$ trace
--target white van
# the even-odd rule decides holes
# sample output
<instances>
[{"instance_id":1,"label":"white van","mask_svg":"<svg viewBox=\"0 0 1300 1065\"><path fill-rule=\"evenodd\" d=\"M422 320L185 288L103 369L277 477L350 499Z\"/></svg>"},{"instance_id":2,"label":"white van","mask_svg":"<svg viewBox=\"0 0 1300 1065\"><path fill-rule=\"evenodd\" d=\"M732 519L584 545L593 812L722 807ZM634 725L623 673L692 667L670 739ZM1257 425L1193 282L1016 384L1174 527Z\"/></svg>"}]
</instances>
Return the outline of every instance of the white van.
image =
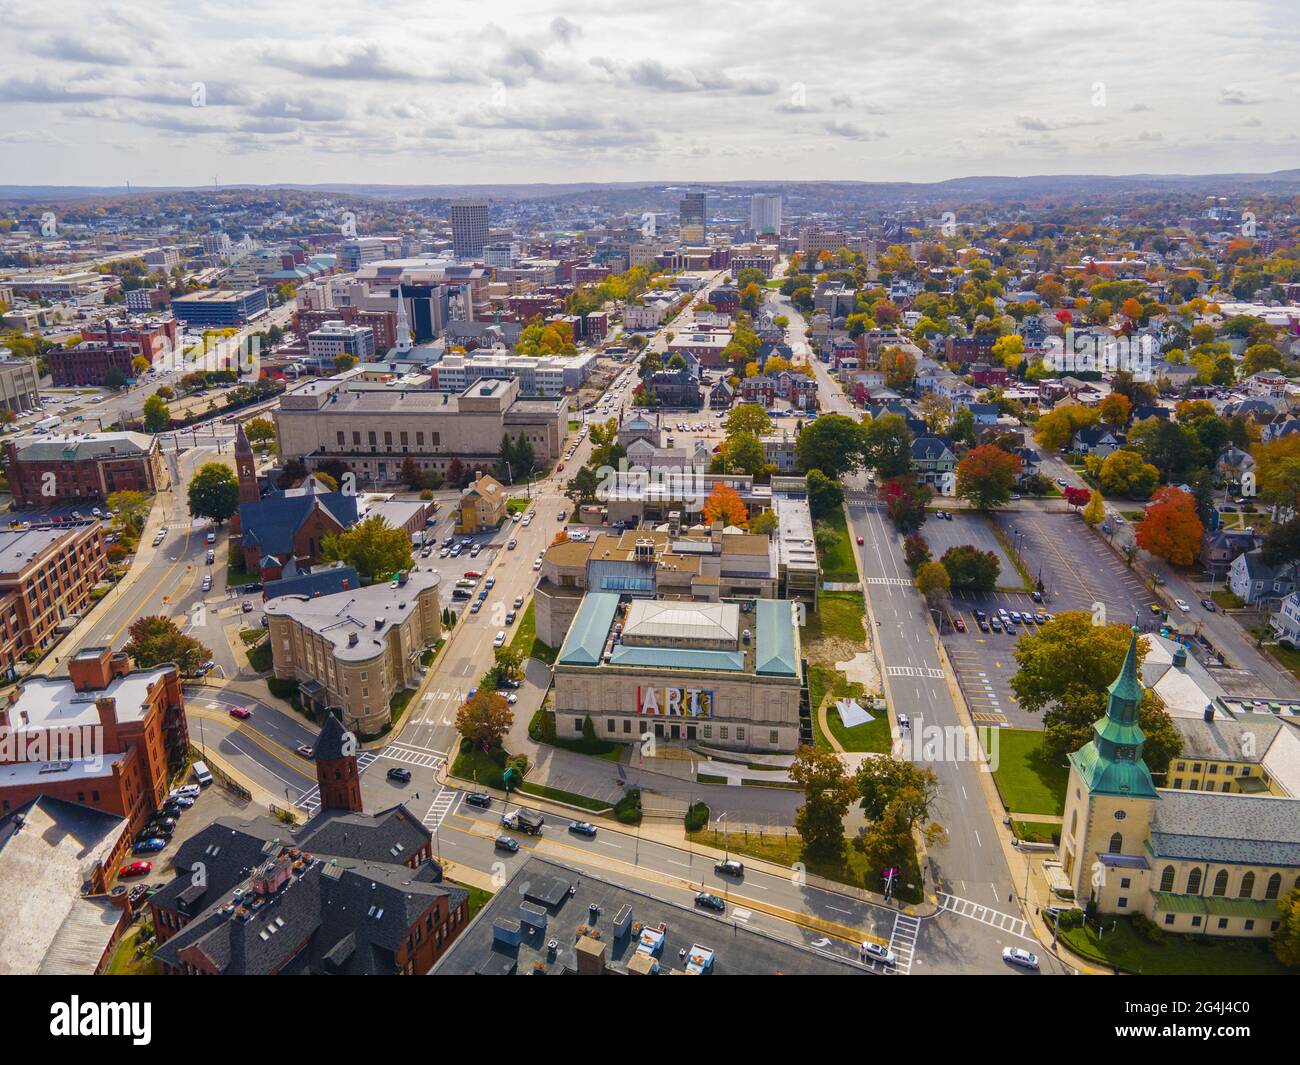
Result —
<instances>
[{"instance_id":1,"label":"white van","mask_svg":"<svg viewBox=\"0 0 1300 1065\"><path fill-rule=\"evenodd\" d=\"M205 763L201 761L195 761L192 766L192 773L197 783L203 787L209 786L213 781L212 775Z\"/></svg>"}]
</instances>

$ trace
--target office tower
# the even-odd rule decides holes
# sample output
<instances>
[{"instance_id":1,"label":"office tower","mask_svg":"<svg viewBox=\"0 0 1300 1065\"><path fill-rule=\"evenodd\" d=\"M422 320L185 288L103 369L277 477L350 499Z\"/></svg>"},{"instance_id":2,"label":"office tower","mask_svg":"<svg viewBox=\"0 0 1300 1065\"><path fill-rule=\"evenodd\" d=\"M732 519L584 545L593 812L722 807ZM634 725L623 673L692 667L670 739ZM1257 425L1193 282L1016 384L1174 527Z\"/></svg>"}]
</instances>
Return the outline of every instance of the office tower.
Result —
<instances>
[{"instance_id":1,"label":"office tower","mask_svg":"<svg viewBox=\"0 0 1300 1065\"><path fill-rule=\"evenodd\" d=\"M706 215L706 192L685 192L680 203L680 219L679 224L681 240L685 243L703 243L707 238Z\"/></svg>"},{"instance_id":2,"label":"office tower","mask_svg":"<svg viewBox=\"0 0 1300 1065\"><path fill-rule=\"evenodd\" d=\"M766 234L779 234L781 230L782 210L782 197L778 194L760 194L752 195L751 204L751 229L756 236Z\"/></svg>"},{"instance_id":3,"label":"office tower","mask_svg":"<svg viewBox=\"0 0 1300 1065\"><path fill-rule=\"evenodd\" d=\"M478 260L482 258L489 231L489 210L487 200L454 200L450 206L450 218L452 229L454 255L458 260Z\"/></svg>"}]
</instances>

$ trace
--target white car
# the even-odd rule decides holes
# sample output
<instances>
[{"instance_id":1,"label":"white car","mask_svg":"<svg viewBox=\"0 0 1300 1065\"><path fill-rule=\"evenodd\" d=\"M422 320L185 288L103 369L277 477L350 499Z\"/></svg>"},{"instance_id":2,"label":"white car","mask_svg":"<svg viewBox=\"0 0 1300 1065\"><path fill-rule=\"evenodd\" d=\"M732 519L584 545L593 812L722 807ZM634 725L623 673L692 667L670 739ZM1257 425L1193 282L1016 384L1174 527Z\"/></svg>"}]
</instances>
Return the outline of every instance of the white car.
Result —
<instances>
[{"instance_id":1,"label":"white car","mask_svg":"<svg viewBox=\"0 0 1300 1065\"><path fill-rule=\"evenodd\" d=\"M864 959L878 961L886 965L894 965L897 957L886 946L865 940L861 947L861 953Z\"/></svg>"},{"instance_id":2,"label":"white car","mask_svg":"<svg viewBox=\"0 0 1300 1065\"><path fill-rule=\"evenodd\" d=\"M535 559L532 567L534 571L539 571L542 565L542 559Z\"/></svg>"},{"instance_id":3,"label":"white car","mask_svg":"<svg viewBox=\"0 0 1300 1065\"><path fill-rule=\"evenodd\" d=\"M1174 600L1176 607L1181 611L1186 612L1190 612L1190 605L1185 601L1179 598Z\"/></svg>"},{"instance_id":4,"label":"white car","mask_svg":"<svg viewBox=\"0 0 1300 1065\"><path fill-rule=\"evenodd\" d=\"M494 639L493 644L494 648L499 648L503 647L506 640L506 635L504 631L498 631Z\"/></svg>"},{"instance_id":5,"label":"white car","mask_svg":"<svg viewBox=\"0 0 1300 1065\"><path fill-rule=\"evenodd\" d=\"M1017 947L1007 947L1002 952L1002 959L1007 963L1030 970L1037 971L1039 967L1039 958L1031 952Z\"/></svg>"}]
</instances>

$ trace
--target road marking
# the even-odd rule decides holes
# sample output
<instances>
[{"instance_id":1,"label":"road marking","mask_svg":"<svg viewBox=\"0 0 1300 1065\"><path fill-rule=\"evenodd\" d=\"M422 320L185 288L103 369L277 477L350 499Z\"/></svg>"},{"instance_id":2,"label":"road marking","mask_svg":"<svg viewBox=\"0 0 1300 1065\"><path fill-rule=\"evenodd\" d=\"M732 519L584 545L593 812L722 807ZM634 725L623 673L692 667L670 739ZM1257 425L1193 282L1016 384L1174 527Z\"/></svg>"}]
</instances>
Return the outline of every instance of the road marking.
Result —
<instances>
[{"instance_id":1,"label":"road marking","mask_svg":"<svg viewBox=\"0 0 1300 1065\"><path fill-rule=\"evenodd\" d=\"M957 915L975 920L1015 936L1032 941L1032 937L1027 934L1027 922L1022 918L1002 912L972 901L940 892L936 897L941 908Z\"/></svg>"},{"instance_id":2,"label":"road marking","mask_svg":"<svg viewBox=\"0 0 1300 1065\"><path fill-rule=\"evenodd\" d=\"M914 678L943 679L944 675L942 670L933 667L887 666L887 674L893 676Z\"/></svg>"},{"instance_id":3,"label":"road marking","mask_svg":"<svg viewBox=\"0 0 1300 1065\"><path fill-rule=\"evenodd\" d=\"M884 972L898 975L909 975L915 958L915 949L917 936L921 923L917 918L898 912L891 932L888 948L895 954L896 962L893 967L885 967Z\"/></svg>"},{"instance_id":4,"label":"road marking","mask_svg":"<svg viewBox=\"0 0 1300 1065\"><path fill-rule=\"evenodd\" d=\"M904 578L868 577L865 582L870 585L881 585L905 587L912 587L914 582Z\"/></svg>"}]
</instances>

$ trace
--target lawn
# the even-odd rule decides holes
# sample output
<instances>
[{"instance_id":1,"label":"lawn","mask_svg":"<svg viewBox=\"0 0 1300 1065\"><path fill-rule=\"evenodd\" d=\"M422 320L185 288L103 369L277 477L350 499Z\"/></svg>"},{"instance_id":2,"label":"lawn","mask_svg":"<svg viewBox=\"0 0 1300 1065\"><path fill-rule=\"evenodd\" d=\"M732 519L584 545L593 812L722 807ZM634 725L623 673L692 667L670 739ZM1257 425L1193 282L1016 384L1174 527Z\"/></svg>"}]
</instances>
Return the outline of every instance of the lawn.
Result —
<instances>
[{"instance_id":1,"label":"lawn","mask_svg":"<svg viewBox=\"0 0 1300 1065\"><path fill-rule=\"evenodd\" d=\"M466 889L469 893L467 904L467 910L466 923L473 919L476 914L492 900L493 893L485 889L457 881L448 879L446 883Z\"/></svg>"},{"instance_id":2,"label":"lawn","mask_svg":"<svg viewBox=\"0 0 1300 1065\"><path fill-rule=\"evenodd\" d=\"M510 497L507 502L507 509L510 514L526 512L531 504L532 500L526 497Z\"/></svg>"},{"instance_id":3,"label":"lawn","mask_svg":"<svg viewBox=\"0 0 1300 1065\"><path fill-rule=\"evenodd\" d=\"M844 750L854 752L865 752L888 753L891 748L891 733L887 712L870 710L876 720L850 728L845 727L835 706L831 705L827 709L827 721L829 729ZM851 685L850 687L862 687L859 685Z\"/></svg>"},{"instance_id":4,"label":"lawn","mask_svg":"<svg viewBox=\"0 0 1300 1065\"><path fill-rule=\"evenodd\" d=\"M1267 940L1243 939L1227 939L1210 936L1194 936L1165 933L1161 944L1148 943L1137 936L1128 920L1117 920L1103 919L1104 934L1099 937L1094 925L1061 931L1061 938L1074 952L1107 965L1117 965L1126 972L1144 975L1175 975L1202 976L1211 973L1218 977L1238 975L1284 975L1290 972L1268 952Z\"/></svg>"},{"instance_id":5,"label":"lawn","mask_svg":"<svg viewBox=\"0 0 1300 1065\"><path fill-rule=\"evenodd\" d=\"M273 667L273 654L269 640L247 651L249 661L252 668L259 673L269 672Z\"/></svg>"},{"instance_id":6,"label":"lawn","mask_svg":"<svg viewBox=\"0 0 1300 1065\"><path fill-rule=\"evenodd\" d=\"M821 575L824 580L835 582L858 582L860 578L850 542L843 509L838 509L816 524L816 532L821 568Z\"/></svg>"},{"instance_id":7,"label":"lawn","mask_svg":"<svg viewBox=\"0 0 1300 1065\"><path fill-rule=\"evenodd\" d=\"M1062 815L1063 811L1068 771L1066 765L1049 762L1042 752L1044 733L1040 731L1001 728L991 730L982 741L988 751L992 734L997 736L996 752L990 752L990 760L997 764L993 777L1005 807L1012 813Z\"/></svg>"},{"instance_id":8,"label":"lawn","mask_svg":"<svg viewBox=\"0 0 1300 1065\"><path fill-rule=\"evenodd\" d=\"M807 612L800 638L805 646L815 642L830 639L840 639L859 644L865 644L866 634L864 621L865 607L862 594L858 592L823 592L819 597L818 608Z\"/></svg>"},{"instance_id":9,"label":"lawn","mask_svg":"<svg viewBox=\"0 0 1300 1065\"><path fill-rule=\"evenodd\" d=\"M1023 841L1033 843L1052 843L1058 840L1062 825L1058 823L1012 820L1012 828L1017 838Z\"/></svg>"},{"instance_id":10,"label":"lawn","mask_svg":"<svg viewBox=\"0 0 1300 1065\"><path fill-rule=\"evenodd\" d=\"M390 701L390 720L395 724L415 694L417 689L407 688L395 693Z\"/></svg>"},{"instance_id":11,"label":"lawn","mask_svg":"<svg viewBox=\"0 0 1300 1065\"><path fill-rule=\"evenodd\" d=\"M803 854L802 840L795 830L759 835L733 831L725 834L715 830L706 829L688 834L688 839L693 842L766 861L785 868L793 868L796 863L804 863L808 872L827 879L877 892L883 891L879 870L867 868L865 855L853 848L846 838L843 861L838 862L807 859ZM922 881L914 850L905 862L895 890L896 896L908 902L919 903L922 899Z\"/></svg>"},{"instance_id":12,"label":"lawn","mask_svg":"<svg viewBox=\"0 0 1300 1065\"><path fill-rule=\"evenodd\" d=\"M531 657L539 659L548 665L553 665L558 652L536 638L535 602L530 601L519 623L510 645L512 649L517 651L525 658Z\"/></svg>"},{"instance_id":13,"label":"lawn","mask_svg":"<svg viewBox=\"0 0 1300 1065\"><path fill-rule=\"evenodd\" d=\"M458 754L452 768L452 774L457 777L468 780L487 787L499 788L503 787L504 768L498 765L480 749L474 748L466 752Z\"/></svg>"},{"instance_id":14,"label":"lawn","mask_svg":"<svg viewBox=\"0 0 1300 1065\"><path fill-rule=\"evenodd\" d=\"M238 587L258 580L258 576L249 572L244 568L242 555L231 550L227 569L226 582L228 588Z\"/></svg>"},{"instance_id":15,"label":"lawn","mask_svg":"<svg viewBox=\"0 0 1300 1065\"><path fill-rule=\"evenodd\" d=\"M119 941L105 970L105 975L156 975L152 957L136 958L136 943L142 927L138 924L125 933Z\"/></svg>"},{"instance_id":16,"label":"lawn","mask_svg":"<svg viewBox=\"0 0 1300 1065\"><path fill-rule=\"evenodd\" d=\"M602 813L612 810L611 803L561 789L554 788L524 780L517 790L528 794L575 806L594 812Z\"/></svg>"},{"instance_id":17,"label":"lawn","mask_svg":"<svg viewBox=\"0 0 1300 1065\"><path fill-rule=\"evenodd\" d=\"M1216 588L1211 594L1212 601L1219 607L1226 610L1240 610L1246 607L1245 601L1228 588Z\"/></svg>"},{"instance_id":18,"label":"lawn","mask_svg":"<svg viewBox=\"0 0 1300 1065\"><path fill-rule=\"evenodd\" d=\"M1265 644L1265 651L1276 659L1281 665L1300 680L1300 650L1284 648L1275 643Z\"/></svg>"}]
</instances>

